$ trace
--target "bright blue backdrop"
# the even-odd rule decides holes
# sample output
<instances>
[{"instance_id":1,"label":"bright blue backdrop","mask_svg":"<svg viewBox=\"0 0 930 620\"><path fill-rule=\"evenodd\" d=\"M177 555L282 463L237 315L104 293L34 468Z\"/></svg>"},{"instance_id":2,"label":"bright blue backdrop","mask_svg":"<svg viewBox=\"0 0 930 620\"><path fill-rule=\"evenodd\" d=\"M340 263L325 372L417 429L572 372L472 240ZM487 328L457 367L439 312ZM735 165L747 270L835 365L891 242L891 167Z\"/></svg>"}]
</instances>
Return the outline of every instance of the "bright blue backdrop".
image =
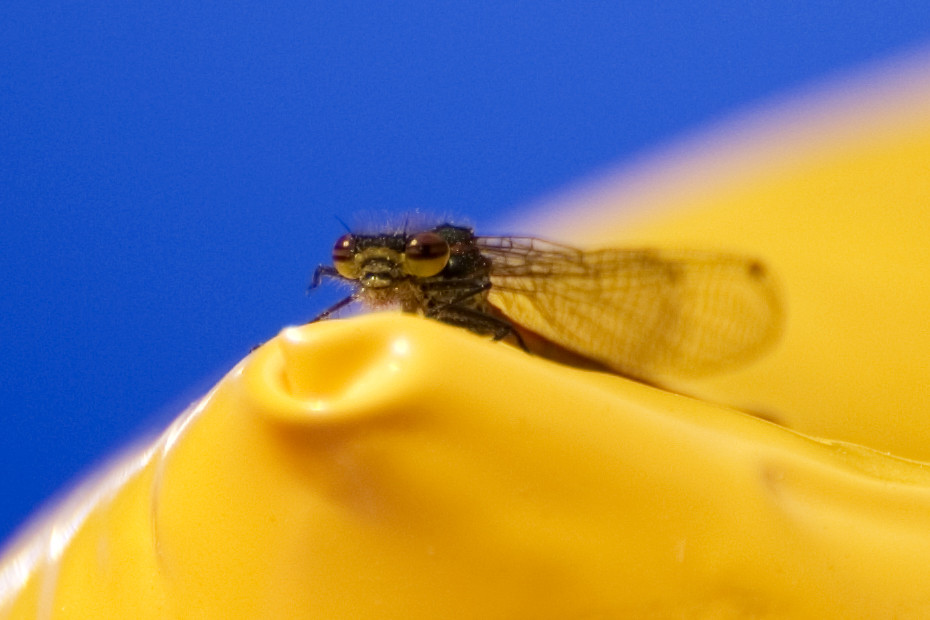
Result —
<instances>
[{"instance_id":1,"label":"bright blue backdrop","mask_svg":"<svg viewBox=\"0 0 930 620\"><path fill-rule=\"evenodd\" d=\"M771 1L462 2L397 1L165 3L148 0L77 3L9 0L0 7L0 353L0 539L62 484L155 420L165 421L250 349L283 326L307 319L334 297L308 299L303 292L313 267L325 259L341 227L334 217L363 209L398 211L419 207L463 215L477 225L503 218L507 210L735 109L869 60L908 50L930 40L930 3Z\"/></svg>"}]
</instances>

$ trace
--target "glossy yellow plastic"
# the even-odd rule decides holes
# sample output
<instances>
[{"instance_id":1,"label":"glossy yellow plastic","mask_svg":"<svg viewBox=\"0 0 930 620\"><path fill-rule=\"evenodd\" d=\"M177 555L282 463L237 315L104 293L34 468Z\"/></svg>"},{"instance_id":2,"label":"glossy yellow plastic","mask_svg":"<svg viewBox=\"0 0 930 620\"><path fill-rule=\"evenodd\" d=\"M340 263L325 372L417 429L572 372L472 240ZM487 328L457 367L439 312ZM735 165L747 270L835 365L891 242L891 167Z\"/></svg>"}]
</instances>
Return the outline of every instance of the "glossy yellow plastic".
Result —
<instances>
[{"instance_id":1,"label":"glossy yellow plastic","mask_svg":"<svg viewBox=\"0 0 930 620\"><path fill-rule=\"evenodd\" d=\"M735 119L666 151L642 166L628 166L622 174L558 199L542 230L589 245L718 248L759 256L782 282L788 322L780 345L757 364L695 384L679 384L682 390L759 411L789 427L816 436L849 441L910 458L930 461L930 122L930 53L923 53L839 81L764 114ZM577 216L581 210L598 213L597 218Z\"/></svg>"},{"instance_id":2,"label":"glossy yellow plastic","mask_svg":"<svg viewBox=\"0 0 930 620\"><path fill-rule=\"evenodd\" d=\"M781 133L748 129L754 151L776 152L753 163L739 144L718 145L702 155L663 164L669 183L653 177L651 193L635 194L636 178L610 191L563 201L604 207L588 237L597 244L642 243L747 251L762 257L782 280L789 316L783 342L766 360L726 376L674 387L705 399L683 396L611 375L572 369L439 323L399 314L378 314L287 329L241 362L216 388L157 439L120 459L9 549L0 566L0 618L930 618L927 560L930 555L930 466L912 459L930 460L925 401L930 324L930 214L930 116L917 110L930 94L930 72L906 79L908 98L886 84L885 98L830 129L844 102L832 100L833 115L816 122L780 121ZM667 206L653 223L611 217L620 204ZM714 185L700 170L706 160L739 167L739 174ZM727 405L777 420L778 425Z\"/></svg>"}]
</instances>

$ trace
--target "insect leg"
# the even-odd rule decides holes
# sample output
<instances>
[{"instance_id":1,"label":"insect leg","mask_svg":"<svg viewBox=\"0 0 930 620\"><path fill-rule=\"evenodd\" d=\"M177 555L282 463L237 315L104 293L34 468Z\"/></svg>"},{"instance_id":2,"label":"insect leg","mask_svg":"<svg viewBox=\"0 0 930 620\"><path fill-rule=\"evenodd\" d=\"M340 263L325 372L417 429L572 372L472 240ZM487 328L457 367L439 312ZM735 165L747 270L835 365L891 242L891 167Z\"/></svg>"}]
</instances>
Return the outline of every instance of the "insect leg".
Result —
<instances>
[{"instance_id":1,"label":"insect leg","mask_svg":"<svg viewBox=\"0 0 930 620\"><path fill-rule=\"evenodd\" d=\"M507 320L494 316L479 308L475 308L465 304L491 288L491 283L488 279L463 278L452 280L441 280L425 283L422 288L434 297L435 305L424 313L428 317L453 325L463 327L477 333L491 333L495 340L501 340L509 335L513 336L519 346L525 351L530 352L519 332ZM435 299L437 293L445 293L452 296L447 300Z\"/></svg>"},{"instance_id":2,"label":"insect leg","mask_svg":"<svg viewBox=\"0 0 930 620\"><path fill-rule=\"evenodd\" d=\"M477 309L459 305L448 304L435 309L427 314L427 316L448 324L465 328L480 334L489 333L493 335L494 340L500 340L508 336L512 335L520 347L525 351L530 352L519 332L507 321Z\"/></svg>"},{"instance_id":3,"label":"insect leg","mask_svg":"<svg viewBox=\"0 0 930 620\"><path fill-rule=\"evenodd\" d=\"M355 299L355 295L350 295L339 301L319 314L307 323L311 323L319 321L327 318L334 313L353 302Z\"/></svg>"},{"instance_id":4,"label":"insect leg","mask_svg":"<svg viewBox=\"0 0 930 620\"><path fill-rule=\"evenodd\" d=\"M431 293L442 292L450 292L455 295L447 301L442 301L440 306L454 305L459 304L490 289L492 284L488 280L480 281L476 285L476 279L472 278L462 278L464 279L446 280L441 280L424 283L421 288Z\"/></svg>"},{"instance_id":5,"label":"insect leg","mask_svg":"<svg viewBox=\"0 0 930 620\"><path fill-rule=\"evenodd\" d=\"M320 285L324 277L338 279L342 277L335 268L329 265L321 264L315 270L307 290L309 292Z\"/></svg>"}]
</instances>

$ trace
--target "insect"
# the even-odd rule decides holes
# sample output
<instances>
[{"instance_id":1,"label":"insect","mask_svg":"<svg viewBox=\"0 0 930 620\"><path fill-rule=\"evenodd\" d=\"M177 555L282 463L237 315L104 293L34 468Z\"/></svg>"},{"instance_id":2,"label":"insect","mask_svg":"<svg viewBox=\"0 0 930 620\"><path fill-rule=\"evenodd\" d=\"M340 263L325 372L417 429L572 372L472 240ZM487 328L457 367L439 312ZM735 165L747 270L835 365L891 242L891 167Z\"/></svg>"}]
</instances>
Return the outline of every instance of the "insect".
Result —
<instances>
[{"instance_id":1,"label":"insect","mask_svg":"<svg viewBox=\"0 0 930 620\"><path fill-rule=\"evenodd\" d=\"M548 356L555 349L594 366L637 378L702 375L741 365L762 353L780 332L781 308L776 286L764 265L756 259L724 253L646 249L607 249L586 251L532 237L508 236L476 236L471 228L446 224L410 232L404 230L374 234L345 234L334 243L331 265L319 265L309 288L316 288L326 277L351 283L355 291L313 319L323 320L356 301L370 308L394 307L499 339L511 337L522 347Z\"/></svg>"}]
</instances>

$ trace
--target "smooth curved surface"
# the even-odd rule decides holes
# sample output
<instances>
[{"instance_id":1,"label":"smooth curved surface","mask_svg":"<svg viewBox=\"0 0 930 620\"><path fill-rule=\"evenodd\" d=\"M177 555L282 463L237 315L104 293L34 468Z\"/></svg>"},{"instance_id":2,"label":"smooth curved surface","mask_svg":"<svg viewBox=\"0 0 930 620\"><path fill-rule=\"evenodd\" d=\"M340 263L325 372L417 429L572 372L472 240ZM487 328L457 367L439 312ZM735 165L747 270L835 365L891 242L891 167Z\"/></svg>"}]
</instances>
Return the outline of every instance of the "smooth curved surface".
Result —
<instances>
[{"instance_id":1,"label":"smooth curved surface","mask_svg":"<svg viewBox=\"0 0 930 620\"><path fill-rule=\"evenodd\" d=\"M637 243L730 249L760 254L784 283L789 320L784 339L770 356L738 372L678 387L701 401L609 375L565 367L435 322L387 313L290 329L254 352L158 439L125 455L19 538L0 562L0 617L15 618L523 618L607 617L920 618L930 615L925 575L930 549L930 466L893 455L930 460L926 406L930 248L926 162L930 161L929 73L923 69L879 106L872 100L839 130L827 121L803 131L772 132L756 149L776 154L736 181L708 184L689 167L666 169L667 178L691 180L683 185L650 181L655 191L644 198L616 193L604 206L591 244ZM677 207L648 223L610 218L618 204L651 204ZM696 152L728 170L726 157Z\"/></svg>"},{"instance_id":2,"label":"smooth curved surface","mask_svg":"<svg viewBox=\"0 0 930 620\"><path fill-rule=\"evenodd\" d=\"M812 435L848 441L909 458L930 461L930 416L926 402L930 380L930 163L930 49L831 83L784 104L728 121L660 153L640 166L630 166L587 190L558 197L538 231L587 246L715 248L760 256L780 280L787 313L786 329L774 352L738 371L676 386L688 392L758 410L788 427Z\"/></svg>"},{"instance_id":3,"label":"smooth curved surface","mask_svg":"<svg viewBox=\"0 0 930 620\"><path fill-rule=\"evenodd\" d=\"M252 354L197 407L164 435L148 459L109 497L101 497L75 527L55 562L34 570L11 617L33 617L36 609L71 611L68 617L280 617L477 618L687 615L778 617L874 617L891 606L903 615L928 610L923 572L930 549L930 472L926 467L863 449L810 439L745 414L608 375L567 368L431 321L391 313L291 328Z\"/></svg>"}]
</instances>

